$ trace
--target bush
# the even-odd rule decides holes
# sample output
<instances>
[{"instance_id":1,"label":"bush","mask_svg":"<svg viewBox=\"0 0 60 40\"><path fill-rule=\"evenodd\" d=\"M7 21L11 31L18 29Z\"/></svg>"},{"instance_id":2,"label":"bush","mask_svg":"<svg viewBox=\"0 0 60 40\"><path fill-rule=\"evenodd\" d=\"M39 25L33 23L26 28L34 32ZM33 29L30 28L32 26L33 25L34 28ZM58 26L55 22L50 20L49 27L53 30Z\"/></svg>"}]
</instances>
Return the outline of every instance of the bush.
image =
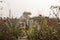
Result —
<instances>
[{"instance_id":1,"label":"bush","mask_svg":"<svg viewBox=\"0 0 60 40\"><path fill-rule=\"evenodd\" d=\"M29 40L60 40L60 34L59 30L51 26L48 26L47 21L46 20L42 20L40 23L40 29L38 30L37 28L38 26L34 28L33 27L31 32L29 32L28 37ZM29 31L30 31L30 30L29 29Z\"/></svg>"}]
</instances>

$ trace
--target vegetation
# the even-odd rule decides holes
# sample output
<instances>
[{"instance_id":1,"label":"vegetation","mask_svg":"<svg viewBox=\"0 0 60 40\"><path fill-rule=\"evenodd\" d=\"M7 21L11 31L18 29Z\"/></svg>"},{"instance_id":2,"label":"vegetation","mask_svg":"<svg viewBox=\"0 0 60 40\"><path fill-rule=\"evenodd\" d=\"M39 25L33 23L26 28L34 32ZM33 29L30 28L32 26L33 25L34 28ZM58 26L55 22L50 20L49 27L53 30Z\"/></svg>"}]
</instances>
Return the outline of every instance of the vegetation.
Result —
<instances>
[{"instance_id":1,"label":"vegetation","mask_svg":"<svg viewBox=\"0 0 60 40\"><path fill-rule=\"evenodd\" d=\"M59 30L51 26L48 26L47 21L46 20L43 20L40 25L40 29L39 30L37 30L37 27L34 28L32 28L32 31L31 32L29 32L28 36L29 40L60 40L60 34L59 34L60 32L58 31ZM30 31L30 30L29 31Z\"/></svg>"},{"instance_id":2,"label":"vegetation","mask_svg":"<svg viewBox=\"0 0 60 40\"><path fill-rule=\"evenodd\" d=\"M21 29L20 30L19 19L11 19L13 20L9 19L5 19L7 20L3 20L3 24L5 25L0 24L3 26L1 27L0 25L0 36L1 40L17 40L19 38L17 37L22 37L23 35L23 33ZM5 28L4 29L4 27L5 27Z\"/></svg>"},{"instance_id":3,"label":"vegetation","mask_svg":"<svg viewBox=\"0 0 60 40\"><path fill-rule=\"evenodd\" d=\"M60 40L60 19L54 19L54 18L43 17L41 15L39 17L31 18L33 20L33 23L30 22L30 23L28 23L29 21L28 20L30 20L29 17L28 20L26 20L26 22L25 21L26 25L22 24L22 27L20 23L20 19L15 18L15 19L12 18L12 19L8 18L7 19L3 19L2 18L0 19L0 40L19 40L19 38L23 38L25 35L27 40L28 39L28 40ZM25 14L26 12L24 12L25 15L30 15L30 13L28 12L29 14ZM26 26L27 28L24 29L24 28L21 28ZM59 20L58 22L57 20ZM27 23L28 23L28 24Z\"/></svg>"}]
</instances>

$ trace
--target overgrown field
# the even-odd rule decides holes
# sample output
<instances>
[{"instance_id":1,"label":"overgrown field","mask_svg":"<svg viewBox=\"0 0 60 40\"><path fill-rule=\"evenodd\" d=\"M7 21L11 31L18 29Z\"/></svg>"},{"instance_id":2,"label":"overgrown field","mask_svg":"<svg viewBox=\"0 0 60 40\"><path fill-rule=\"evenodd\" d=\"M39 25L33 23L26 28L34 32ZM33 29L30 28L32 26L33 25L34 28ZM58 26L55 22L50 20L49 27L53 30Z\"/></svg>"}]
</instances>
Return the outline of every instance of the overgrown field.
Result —
<instances>
[{"instance_id":1,"label":"overgrown field","mask_svg":"<svg viewBox=\"0 0 60 40\"><path fill-rule=\"evenodd\" d=\"M19 19L12 19L6 18L8 19L0 19L0 40L18 40L18 38L20 38L24 36L28 36L26 38L29 40L60 40L60 22L57 21L57 19L49 19L51 18L47 19L49 18L45 18L42 20L35 20L37 24L38 25L28 25L28 28L26 29L22 29L19 23ZM32 29L29 28L30 26L31 28Z\"/></svg>"}]
</instances>

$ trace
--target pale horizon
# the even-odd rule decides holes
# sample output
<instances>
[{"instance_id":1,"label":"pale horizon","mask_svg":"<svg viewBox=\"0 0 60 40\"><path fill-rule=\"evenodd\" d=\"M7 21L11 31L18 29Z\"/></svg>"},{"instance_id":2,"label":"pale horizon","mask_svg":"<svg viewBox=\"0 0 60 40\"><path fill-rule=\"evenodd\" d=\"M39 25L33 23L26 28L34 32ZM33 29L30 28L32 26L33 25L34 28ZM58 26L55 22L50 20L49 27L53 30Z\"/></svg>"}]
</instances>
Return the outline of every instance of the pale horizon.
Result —
<instances>
[{"instance_id":1,"label":"pale horizon","mask_svg":"<svg viewBox=\"0 0 60 40\"><path fill-rule=\"evenodd\" d=\"M59 3L60 5L60 0L6 0L7 3L8 9L5 9L6 10L8 10L10 8L11 8L11 12L14 18L15 17L20 17L24 11L31 12L33 14L30 16L38 16L40 14L44 16L49 16L50 11L50 7L51 5L56 6L60 6ZM8 16L8 12L6 11L7 13L6 12L4 16L6 16L6 13Z\"/></svg>"}]
</instances>

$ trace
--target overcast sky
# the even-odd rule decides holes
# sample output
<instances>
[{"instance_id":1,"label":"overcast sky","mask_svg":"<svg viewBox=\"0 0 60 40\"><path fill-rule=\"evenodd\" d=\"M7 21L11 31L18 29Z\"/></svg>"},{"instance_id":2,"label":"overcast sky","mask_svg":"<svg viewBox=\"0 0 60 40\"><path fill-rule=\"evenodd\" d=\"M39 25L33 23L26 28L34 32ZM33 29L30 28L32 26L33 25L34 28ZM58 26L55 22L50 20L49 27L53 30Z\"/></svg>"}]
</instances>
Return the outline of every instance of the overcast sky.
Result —
<instances>
[{"instance_id":1,"label":"overcast sky","mask_svg":"<svg viewBox=\"0 0 60 40\"><path fill-rule=\"evenodd\" d=\"M48 16L50 11L50 9L49 9L51 5L60 5L60 0L6 0L8 4L8 7L11 8L12 14L14 17L20 17L24 11L27 11L32 13L31 17L32 16L39 16L37 15L41 14L45 16Z\"/></svg>"}]
</instances>

